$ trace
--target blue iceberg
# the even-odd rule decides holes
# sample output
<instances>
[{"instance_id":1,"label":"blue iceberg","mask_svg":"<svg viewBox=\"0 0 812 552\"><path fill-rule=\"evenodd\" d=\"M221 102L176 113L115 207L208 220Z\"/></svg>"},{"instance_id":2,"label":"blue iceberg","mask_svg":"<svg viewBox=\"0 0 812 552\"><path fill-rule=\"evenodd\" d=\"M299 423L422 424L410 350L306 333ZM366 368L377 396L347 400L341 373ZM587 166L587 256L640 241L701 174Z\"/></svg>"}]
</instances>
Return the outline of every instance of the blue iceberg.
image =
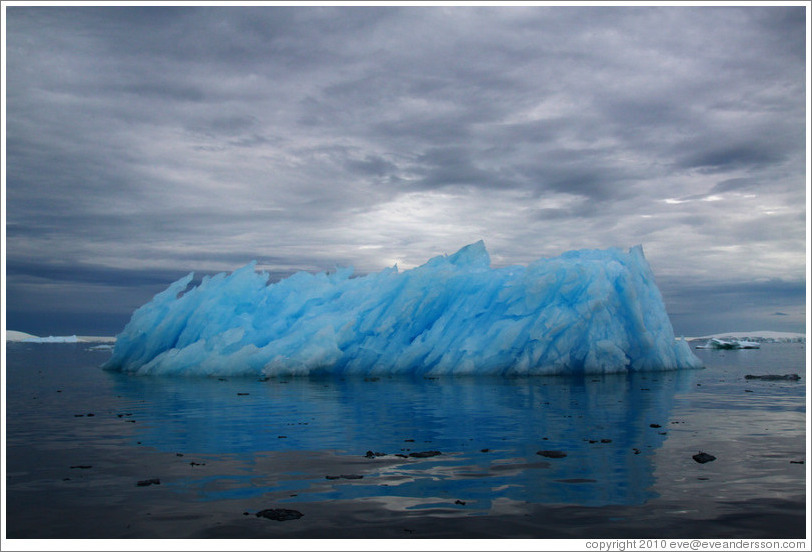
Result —
<instances>
[{"instance_id":1,"label":"blue iceberg","mask_svg":"<svg viewBox=\"0 0 812 552\"><path fill-rule=\"evenodd\" d=\"M649 371L702 367L685 340L677 340L641 245L626 252L619 249L574 251L523 266L493 268L482 240L449 255L436 256L417 268L401 271L394 267L356 278L351 267L318 274L300 272L273 284L252 262L228 275L223 272L192 285L194 273L181 278L136 311L118 338L106 369L142 374L215 375L253 375L258 376L340 374L381 375L397 374L424 375L496 374L505 375L585 374Z\"/></svg>"}]
</instances>

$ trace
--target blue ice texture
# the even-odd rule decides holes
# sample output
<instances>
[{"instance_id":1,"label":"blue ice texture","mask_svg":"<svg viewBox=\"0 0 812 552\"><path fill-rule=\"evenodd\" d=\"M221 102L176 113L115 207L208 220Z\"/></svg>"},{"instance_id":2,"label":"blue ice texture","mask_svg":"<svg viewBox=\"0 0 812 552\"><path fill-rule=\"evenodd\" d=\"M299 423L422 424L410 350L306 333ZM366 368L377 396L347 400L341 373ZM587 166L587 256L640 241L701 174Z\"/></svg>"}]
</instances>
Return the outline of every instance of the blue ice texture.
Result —
<instances>
[{"instance_id":1,"label":"blue ice texture","mask_svg":"<svg viewBox=\"0 0 812 552\"><path fill-rule=\"evenodd\" d=\"M449 255L436 256L417 268L399 271L397 266L354 278L352 268L341 268L331 273L298 272L278 282L270 282L268 273L256 271L256 260L233 272L204 277L196 286L193 272L175 282L136 311L118 338L106 369L142 374L233 376L239 375L274 376L330 374L389 375L452 375L475 374L524 375L614 373L697 368L703 366L684 339L677 340L643 248L571 251L554 258L543 258L528 265L492 268L482 240Z\"/></svg>"}]
</instances>

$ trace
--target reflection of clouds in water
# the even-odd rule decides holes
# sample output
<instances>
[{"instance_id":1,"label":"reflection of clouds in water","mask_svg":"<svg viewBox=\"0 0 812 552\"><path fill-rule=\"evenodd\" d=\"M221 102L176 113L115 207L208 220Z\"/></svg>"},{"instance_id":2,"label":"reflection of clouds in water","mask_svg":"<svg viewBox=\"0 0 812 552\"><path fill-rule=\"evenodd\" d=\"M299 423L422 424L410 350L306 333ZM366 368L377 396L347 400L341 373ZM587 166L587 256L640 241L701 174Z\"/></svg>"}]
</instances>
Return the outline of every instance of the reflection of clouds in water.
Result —
<instances>
[{"instance_id":1,"label":"reflection of clouds in water","mask_svg":"<svg viewBox=\"0 0 812 552\"><path fill-rule=\"evenodd\" d=\"M653 451L664 443L675 394L689 388L695 372L663 372L612 376L517 378L445 378L438 380L383 378L377 381L297 378L267 381L136 377L113 374L117 393L134 406L136 439L159 450L213 455L239 460L228 468L249 474L251 492L237 484L229 494L260 493L280 488L295 489L290 480L299 480L301 491L296 501L387 497L415 497L419 504L427 504L427 497L468 501L472 508L492 508L496 498L518 501L595 505L643 503L653 496ZM269 461L289 453L319 454L328 451L352 460L343 473L364 474L363 481L322 481L327 473L338 472L321 464L296 465ZM427 450L443 451L433 458L399 458L393 455ZM546 460L535 453L540 450L565 450L567 457ZM370 450L388 455L370 459L363 457ZM261 456L263 473L257 473Z\"/></svg>"}]
</instances>

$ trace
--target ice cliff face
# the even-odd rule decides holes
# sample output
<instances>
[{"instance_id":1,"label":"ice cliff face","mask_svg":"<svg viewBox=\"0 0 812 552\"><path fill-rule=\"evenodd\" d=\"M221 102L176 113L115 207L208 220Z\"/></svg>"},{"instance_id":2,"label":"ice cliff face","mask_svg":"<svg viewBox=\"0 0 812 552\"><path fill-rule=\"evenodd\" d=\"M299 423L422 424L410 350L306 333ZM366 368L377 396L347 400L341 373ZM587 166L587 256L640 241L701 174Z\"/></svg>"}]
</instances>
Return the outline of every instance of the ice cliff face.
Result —
<instances>
[{"instance_id":1,"label":"ice cliff face","mask_svg":"<svg viewBox=\"0 0 812 552\"><path fill-rule=\"evenodd\" d=\"M193 273L177 281L136 311L117 339L113 355L104 368L143 374L234 375L265 375L335 373L378 374L538 374L599 373L693 368L702 366L685 341L677 341L650 268L639 246L630 250L576 251L523 266L494 269L481 240L449 256L438 256L419 267L401 272L394 268L352 279L352 269L342 269L332 274L299 273L270 285L267 273L257 273L253 262L229 275L221 273L189 288Z\"/></svg>"}]
</instances>

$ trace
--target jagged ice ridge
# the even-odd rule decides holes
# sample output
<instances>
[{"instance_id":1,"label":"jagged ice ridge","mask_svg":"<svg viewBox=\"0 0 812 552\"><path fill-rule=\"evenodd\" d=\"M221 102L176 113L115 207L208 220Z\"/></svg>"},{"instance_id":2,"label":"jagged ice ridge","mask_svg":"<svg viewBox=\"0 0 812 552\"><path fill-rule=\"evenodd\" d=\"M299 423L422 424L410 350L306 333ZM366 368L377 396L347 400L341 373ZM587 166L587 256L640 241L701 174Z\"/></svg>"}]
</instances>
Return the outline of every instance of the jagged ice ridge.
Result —
<instances>
[{"instance_id":1,"label":"jagged ice ridge","mask_svg":"<svg viewBox=\"0 0 812 552\"><path fill-rule=\"evenodd\" d=\"M204 277L199 285L192 285L193 273L181 278L136 311L118 338L107 369L144 374L220 375L361 374L538 374L605 373L702 367L685 340L677 340L641 245L626 252L619 249L574 251L523 266L493 268L482 240L449 255L437 256L415 269L398 271L397 266L356 278L351 267L329 274L300 272L272 284L267 273L255 271L255 261L231 273Z\"/></svg>"}]
</instances>

